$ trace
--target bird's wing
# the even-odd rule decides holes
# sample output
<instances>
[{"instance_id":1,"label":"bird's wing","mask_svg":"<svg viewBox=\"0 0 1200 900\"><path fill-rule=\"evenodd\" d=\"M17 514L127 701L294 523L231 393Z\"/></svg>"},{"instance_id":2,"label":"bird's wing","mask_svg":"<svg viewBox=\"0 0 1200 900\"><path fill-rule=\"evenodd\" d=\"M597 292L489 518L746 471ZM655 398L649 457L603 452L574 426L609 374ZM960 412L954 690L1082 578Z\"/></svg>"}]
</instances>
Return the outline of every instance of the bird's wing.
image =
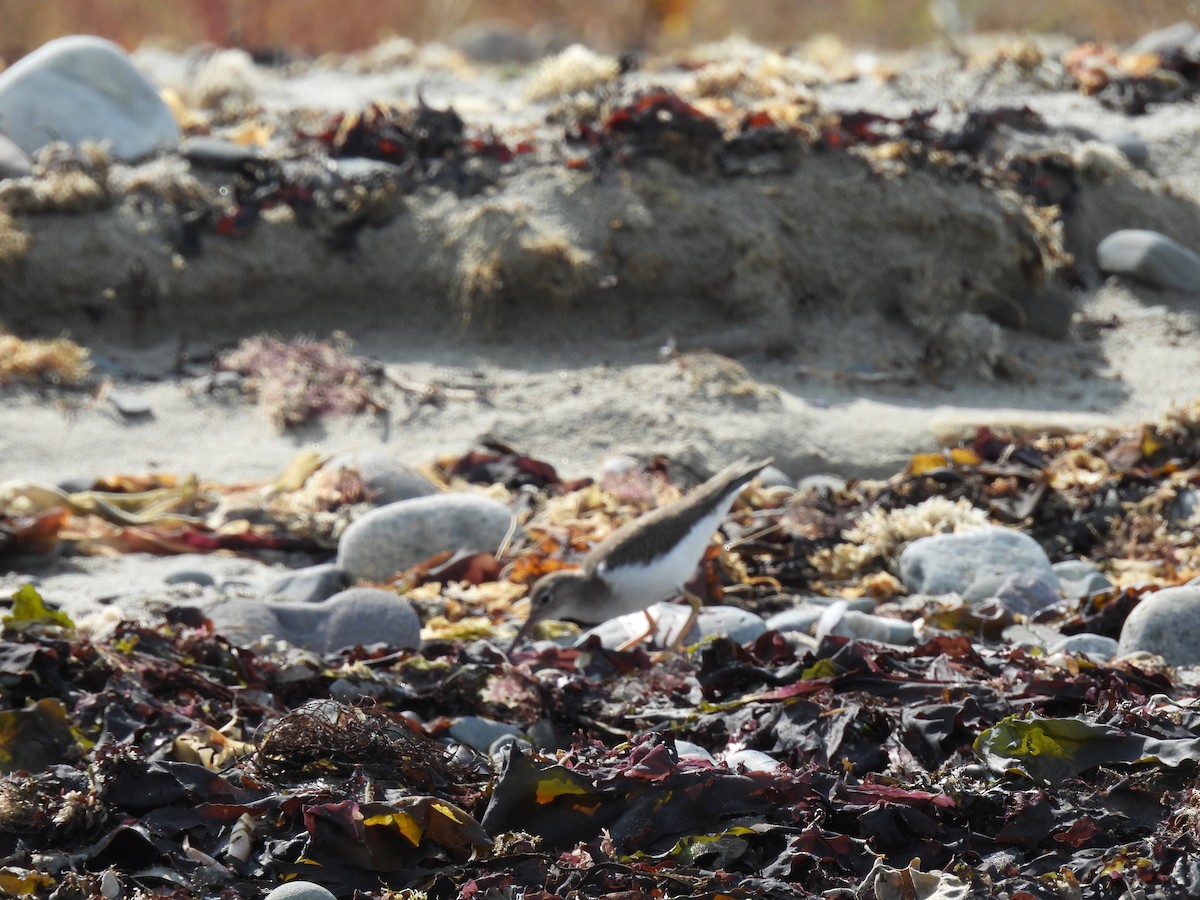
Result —
<instances>
[{"instance_id":1,"label":"bird's wing","mask_svg":"<svg viewBox=\"0 0 1200 900\"><path fill-rule=\"evenodd\" d=\"M768 459L753 463L740 459L685 496L623 525L594 547L585 559L584 568L592 572L601 561L608 570L624 565L643 565L667 553L677 545L704 519L717 513L713 526L713 531L727 512L738 492L773 460ZM711 537L711 531L701 537L703 547Z\"/></svg>"}]
</instances>

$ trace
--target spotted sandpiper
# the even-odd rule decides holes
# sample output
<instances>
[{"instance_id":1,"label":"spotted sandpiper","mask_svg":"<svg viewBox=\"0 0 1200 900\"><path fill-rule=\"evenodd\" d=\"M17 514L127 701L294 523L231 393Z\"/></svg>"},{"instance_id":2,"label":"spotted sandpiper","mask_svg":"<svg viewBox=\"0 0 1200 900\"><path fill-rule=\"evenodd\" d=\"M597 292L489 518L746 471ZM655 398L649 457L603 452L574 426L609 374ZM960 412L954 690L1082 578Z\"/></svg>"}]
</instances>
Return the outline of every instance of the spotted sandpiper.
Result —
<instances>
[{"instance_id":1,"label":"spotted sandpiper","mask_svg":"<svg viewBox=\"0 0 1200 900\"><path fill-rule=\"evenodd\" d=\"M590 550L579 569L553 572L538 579L531 592L531 612L511 646L516 648L540 620L564 619L594 626L615 617L639 611L684 592L682 587L695 571L719 525L743 487L772 462L771 458L752 463L738 460L683 497L623 525ZM687 595L693 611L678 637L685 635L694 622L700 606L700 599ZM656 627L647 611L650 628Z\"/></svg>"}]
</instances>

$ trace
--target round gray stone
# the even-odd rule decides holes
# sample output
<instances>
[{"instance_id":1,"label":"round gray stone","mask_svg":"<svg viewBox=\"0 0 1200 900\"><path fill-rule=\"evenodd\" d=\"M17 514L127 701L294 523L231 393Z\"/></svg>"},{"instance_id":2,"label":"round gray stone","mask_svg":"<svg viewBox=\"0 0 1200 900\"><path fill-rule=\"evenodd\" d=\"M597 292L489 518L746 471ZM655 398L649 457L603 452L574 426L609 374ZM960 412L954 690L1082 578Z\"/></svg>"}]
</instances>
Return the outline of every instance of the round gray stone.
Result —
<instances>
[{"instance_id":1,"label":"round gray stone","mask_svg":"<svg viewBox=\"0 0 1200 900\"><path fill-rule=\"evenodd\" d=\"M995 599L1008 611L1025 616L1032 616L1043 610L1060 602L1062 598L1057 590L1051 587L1039 574L1023 573L1011 574L1000 584L995 593Z\"/></svg>"},{"instance_id":2,"label":"round gray stone","mask_svg":"<svg viewBox=\"0 0 1200 900\"><path fill-rule=\"evenodd\" d=\"M1073 599L1083 599L1095 594L1110 590L1115 586L1093 564L1085 560L1066 560L1055 564L1051 567L1059 579L1064 596Z\"/></svg>"},{"instance_id":3,"label":"round gray stone","mask_svg":"<svg viewBox=\"0 0 1200 900\"><path fill-rule=\"evenodd\" d=\"M527 742L527 736L519 729L509 724L479 716L464 716L456 719L447 730L448 735L455 740L483 753L488 753L495 742L503 737L513 737Z\"/></svg>"},{"instance_id":4,"label":"round gray stone","mask_svg":"<svg viewBox=\"0 0 1200 900\"><path fill-rule=\"evenodd\" d=\"M400 462L385 452L374 451L343 454L328 461L324 467L351 467L358 471L368 489L372 492L374 505L381 506L400 501L435 495L440 492L438 485L417 470Z\"/></svg>"},{"instance_id":5,"label":"round gray stone","mask_svg":"<svg viewBox=\"0 0 1200 900\"><path fill-rule=\"evenodd\" d=\"M1118 644L1119 655L1125 655L1140 651L1159 655L1170 665L1179 666L1200 664L1200 586L1184 586L1163 589L1143 597L1124 623Z\"/></svg>"},{"instance_id":6,"label":"round gray stone","mask_svg":"<svg viewBox=\"0 0 1200 900\"><path fill-rule=\"evenodd\" d=\"M727 767L734 771L741 770L749 772L773 772L779 769L780 765L779 761L762 751L751 749L741 749L726 754L723 761Z\"/></svg>"},{"instance_id":7,"label":"round gray stone","mask_svg":"<svg viewBox=\"0 0 1200 900\"><path fill-rule=\"evenodd\" d=\"M512 514L504 504L480 495L466 492L445 494L393 503L368 512L350 525L343 534L339 543L337 564L350 578L381 582L440 552L463 550L493 552L500 546L513 524Z\"/></svg>"},{"instance_id":8,"label":"round gray stone","mask_svg":"<svg viewBox=\"0 0 1200 900\"><path fill-rule=\"evenodd\" d=\"M1047 647L1048 653L1069 652L1087 656L1099 662L1106 662L1119 654L1119 646L1118 641L1110 637L1092 633L1085 632L1065 637Z\"/></svg>"},{"instance_id":9,"label":"round gray stone","mask_svg":"<svg viewBox=\"0 0 1200 900\"><path fill-rule=\"evenodd\" d=\"M347 586L345 573L333 562L301 568L275 577L264 584L261 590L264 595L278 597L289 601L309 603L326 600L342 590Z\"/></svg>"},{"instance_id":10,"label":"round gray stone","mask_svg":"<svg viewBox=\"0 0 1200 900\"><path fill-rule=\"evenodd\" d=\"M345 647L381 643L394 648L417 648L420 643L420 619L410 603L393 592L374 588L352 588L320 602L304 603L234 598L215 605L207 611L215 630L235 642L252 642L266 635L273 635L292 644L320 652L333 652Z\"/></svg>"},{"instance_id":11,"label":"round gray stone","mask_svg":"<svg viewBox=\"0 0 1200 900\"><path fill-rule=\"evenodd\" d=\"M902 620L873 615L848 608L846 601L838 601L825 610L816 626L816 638L819 642L827 636L840 636L854 639L901 645L911 643L915 632L912 624Z\"/></svg>"},{"instance_id":12,"label":"round gray stone","mask_svg":"<svg viewBox=\"0 0 1200 900\"><path fill-rule=\"evenodd\" d=\"M176 585L183 584L193 584L201 586L212 586L216 584L216 580L211 573L188 566L184 566L173 569L164 575L163 580L166 584Z\"/></svg>"},{"instance_id":13,"label":"round gray stone","mask_svg":"<svg viewBox=\"0 0 1200 900\"><path fill-rule=\"evenodd\" d=\"M813 628L836 598L806 598L794 607L774 614L765 621L768 629L779 631L795 631L807 634L811 632ZM866 613L872 612L876 605L868 597L845 600L848 609Z\"/></svg>"},{"instance_id":14,"label":"round gray stone","mask_svg":"<svg viewBox=\"0 0 1200 900\"><path fill-rule=\"evenodd\" d=\"M336 900L335 895L321 885L307 881L292 881L274 888L266 896L265 900Z\"/></svg>"},{"instance_id":15,"label":"round gray stone","mask_svg":"<svg viewBox=\"0 0 1200 900\"><path fill-rule=\"evenodd\" d=\"M1022 573L1037 576L1055 591L1059 585L1048 558L1038 543L1023 533L996 526L989 526L975 530L922 538L910 543L900 555L900 579L911 593L934 595L957 593L966 596L976 581L999 587L1009 575Z\"/></svg>"},{"instance_id":16,"label":"round gray stone","mask_svg":"<svg viewBox=\"0 0 1200 900\"><path fill-rule=\"evenodd\" d=\"M1114 232L1101 241L1097 249L1099 267L1103 272L1125 275L1153 286L1191 293L1200 293L1200 255L1163 234L1149 230L1132 229Z\"/></svg>"},{"instance_id":17,"label":"round gray stone","mask_svg":"<svg viewBox=\"0 0 1200 900\"><path fill-rule=\"evenodd\" d=\"M29 154L54 140L77 144L84 140L108 141L112 156L126 161L144 157L163 147L176 146L181 130L154 85L137 70L124 50L112 42L93 36L70 36L53 40L21 59L0 74L0 131Z\"/></svg>"}]
</instances>

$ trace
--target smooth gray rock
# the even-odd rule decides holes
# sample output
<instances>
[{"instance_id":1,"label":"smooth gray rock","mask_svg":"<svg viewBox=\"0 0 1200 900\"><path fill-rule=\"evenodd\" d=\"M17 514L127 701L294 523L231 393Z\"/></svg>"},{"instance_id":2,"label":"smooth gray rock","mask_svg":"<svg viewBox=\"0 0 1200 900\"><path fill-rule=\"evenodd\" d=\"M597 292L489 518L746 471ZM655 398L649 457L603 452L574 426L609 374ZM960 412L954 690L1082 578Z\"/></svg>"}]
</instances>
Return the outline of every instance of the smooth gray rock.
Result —
<instances>
[{"instance_id":1,"label":"smooth gray rock","mask_svg":"<svg viewBox=\"0 0 1200 900\"><path fill-rule=\"evenodd\" d=\"M482 753L489 753L494 743L502 738L511 737L524 741L529 740L520 729L506 723L478 716L464 716L456 719L447 730L449 736L460 743L465 744Z\"/></svg>"},{"instance_id":2,"label":"smooth gray rock","mask_svg":"<svg viewBox=\"0 0 1200 900\"><path fill-rule=\"evenodd\" d=\"M726 636L737 643L752 641L767 630L766 623L755 614L731 606L715 606L701 608L696 621L683 638L684 646L694 644L709 636L719 635ZM599 637L602 645L609 649L616 649L647 631L648 625L644 614L639 612L611 619L583 633L576 642L581 644L594 634ZM656 624L653 641L657 646L667 646L675 642L676 636L692 611L690 606L670 603L658 603L648 609Z\"/></svg>"},{"instance_id":3,"label":"smooth gray rock","mask_svg":"<svg viewBox=\"0 0 1200 900\"><path fill-rule=\"evenodd\" d=\"M815 636L818 642L829 636L838 636L891 644L907 644L912 642L915 632L912 624L902 620L878 616L851 609L845 600L834 603L825 611L815 627Z\"/></svg>"},{"instance_id":4,"label":"smooth gray rock","mask_svg":"<svg viewBox=\"0 0 1200 900\"><path fill-rule=\"evenodd\" d=\"M767 629L781 631L795 631L807 634L811 632L813 628L837 598L806 598L793 608L776 613L766 620ZM872 600L865 598L855 598L844 601L848 609L866 613L872 613L876 605Z\"/></svg>"},{"instance_id":5,"label":"smooth gray rock","mask_svg":"<svg viewBox=\"0 0 1200 900\"><path fill-rule=\"evenodd\" d=\"M1114 587L1111 581L1106 577L1091 563L1085 560L1066 560L1055 564L1051 567L1059 579L1063 595L1070 599L1084 599L1092 595L1110 590Z\"/></svg>"},{"instance_id":6,"label":"smooth gray rock","mask_svg":"<svg viewBox=\"0 0 1200 900\"><path fill-rule=\"evenodd\" d=\"M463 550L493 552L499 547L512 526L514 518L508 508L495 500L476 494L463 492L444 494L392 503L366 513L350 525L343 534L339 543L337 565L353 580L384 581L439 552Z\"/></svg>"},{"instance_id":7,"label":"smooth gray rock","mask_svg":"<svg viewBox=\"0 0 1200 900\"><path fill-rule=\"evenodd\" d=\"M320 602L304 603L236 598L214 605L207 611L216 631L236 643L249 643L269 634L293 644L319 652L332 652L346 647L381 643L394 648L417 648L420 644L420 623L418 615L407 600L390 591L372 588L352 588Z\"/></svg>"},{"instance_id":8,"label":"smooth gray rock","mask_svg":"<svg viewBox=\"0 0 1200 900\"><path fill-rule=\"evenodd\" d=\"M726 754L724 758L725 765L730 769L736 771L740 769L749 772L772 772L778 770L780 766L779 761L762 751L751 749L742 749Z\"/></svg>"},{"instance_id":9,"label":"smooth gray rock","mask_svg":"<svg viewBox=\"0 0 1200 900\"><path fill-rule=\"evenodd\" d=\"M474 62L492 65L507 63L529 64L540 56L539 49L529 35L529 31L505 20L483 19L471 22L457 29L449 38L449 43Z\"/></svg>"},{"instance_id":10,"label":"smooth gray rock","mask_svg":"<svg viewBox=\"0 0 1200 900\"><path fill-rule=\"evenodd\" d=\"M145 157L160 148L176 146L181 130L154 85L137 70L124 50L112 42L96 37L76 35L52 40L0 73L0 131L31 155L50 141L61 140L75 145L84 140L107 141L113 157L127 161Z\"/></svg>"},{"instance_id":11,"label":"smooth gray rock","mask_svg":"<svg viewBox=\"0 0 1200 900\"><path fill-rule=\"evenodd\" d=\"M0 133L0 180L11 178L18 178L31 175L33 171L33 160L24 150L4 135Z\"/></svg>"},{"instance_id":12,"label":"smooth gray rock","mask_svg":"<svg viewBox=\"0 0 1200 900\"><path fill-rule=\"evenodd\" d=\"M113 389L107 393L106 398L111 405L124 417L130 419L148 418L154 413L149 401L143 396L133 392Z\"/></svg>"},{"instance_id":13,"label":"smooth gray rock","mask_svg":"<svg viewBox=\"0 0 1200 900\"><path fill-rule=\"evenodd\" d=\"M692 742L680 739L676 739L676 750L681 760L686 759L698 760L712 764L715 763L715 759L708 750L701 746Z\"/></svg>"},{"instance_id":14,"label":"smooth gray rock","mask_svg":"<svg viewBox=\"0 0 1200 900\"><path fill-rule=\"evenodd\" d=\"M1097 248L1098 266L1103 272L1125 275L1153 286L1189 293L1200 293L1200 255L1165 235L1149 230L1132 229L1114 232L1102 240Z\"/></svg>"},{"instance_id":15,"label":"smooth gray rock","mask_svg":"<svg viewBox=\"0 0 1200 900\"><path fill-rule=\"evenodd\" d=\"M1085 655L1098 662L1106 662L1119 654L1119 644L1117 640L1107 636L1085 632L1064 637L1047 648L1049 653L1069 652L1081 655Z\"/></svg>"},{"instance_id":16,"label":"smooth gray rock","mask_svg":"<svg viewBox=\"0 0 1200 900\"><path fill-rule=\"evenodd\" d=\"M1037 576L1055 591L1059 585L1048 558L1038 543L1023 533L996 526L988 526L971 531L939 535L918 539L907 546L900 556L900 579L911 593L937 595L954 593L966 596L976 584L999 587L1009 575L1023 573Z\"/></svg>"},{"instance_id":17,"label":"smooth gray rock","mask_svg":"<svg viewBox=\"0 0 1200 900\"><path fill-rule=\"evenodd\" d=\"M368 489L374 494L373 501L378 507L401 501L430 496L440 493L440 488L426 476L415 469L400 462L389 454L381 451L347 453L337 456L327 462L324 467L353 467L360 473Z\"/></svg>"},{"instance_id":18,"label":"smooth gray rock","mask_svg":"<svg viewBox=\"0 0 1200 900\"><path fill-rule=\"evenodd\" d=\"M307 881L292 881L274 888L266 895L265 900L336 900L335 895L321 885Z\"/></svg>"},{"instance_id":19,"label":"smooth gray rock","mask_svg":"<svg viewBox=\"0 0 1200 900\"><path fill-rule=\"evenodd\" d=\"M1001 583L994 595L997 602L1010 612L1026 616L1032 616L1045 609L1061 602L1062 598L1057 590L1051 587L1040 575L1021 572L1010 575Z\"/></svg>"},{"instance_id":20,"label":"smooth gray rock","mask_svg":"<svg viewBox=\"0 0 1200 900\"><path fill-rule=\"evenodd\" d=\"M345 588L347 584L345 573L333 563L326 563L302 568L274 577L263 585L261 592L265 596L282 598L294 602L312 603L326 600Z\"/></svg>"},{"instance_id":21,"label":"smooth gray rock","mask_svg":"<svg viewBox=\"0 0 1200 900\"><path fill-rule=\"evenodd\" d=\"M1118 645L1119 654L1124 655L1141 651L1159 655L1171 666L1200 665L1200 586L1183 586L1163 589L1143 597L1127 618L1122 629Z\"/></svg>"},{"instance_id":22,"label":"smooth gray rock","mask_svg":"<svg viewBox=\"0 0 1200 900\"><path fill-rule=\"evenodd\" d=\"M757 479L763 488L786 487L784 488L794 489L794 482L785 472L773 465L769 465L758 474Z\"/></svg>"},{"instance_id":23,"label":"smooth gray rock","mask_svg":"<svg viewBox=\"0 0 1200 900\"><path fill-rule=\"evenodd\" d=\"M216 580L213 575L208 572L188 566L184 566L172 570L163 576L164 583L173 585L186 584L195 584L203 587L216 585Z\"/></svg>"}]
</instances>

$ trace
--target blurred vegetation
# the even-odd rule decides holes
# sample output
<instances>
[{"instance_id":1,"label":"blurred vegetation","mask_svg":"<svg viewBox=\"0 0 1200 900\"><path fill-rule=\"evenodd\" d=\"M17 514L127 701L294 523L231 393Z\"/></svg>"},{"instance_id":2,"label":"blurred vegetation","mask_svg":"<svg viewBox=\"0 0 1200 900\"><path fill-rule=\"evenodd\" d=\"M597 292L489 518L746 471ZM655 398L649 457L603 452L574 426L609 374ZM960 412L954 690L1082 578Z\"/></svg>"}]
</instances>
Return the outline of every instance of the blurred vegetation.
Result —
<instances>
[{"instance_id":1,"label":"blurred vegetation","mask_svg":"<svg viewBox=\"0 0 1200 900\"><path fill-rule=\"evenodd\" d=\"M608 51L653 47L659 49L723 37L734 32L776 47L801 42L821 33L830 33L855 46L899 48L922 44L939 36L936 19L951 30L1057 32L1082 40L1128 41L1148 31L1196 16L1200 3L1177 0L789 0L339 0L0 0L0 58L10 62L55 36L72 33L98 33L131 49L148 40L179 47L203 43L241 47L258 52L283 51L313 54L359 50L398 34L420 41L446 40L465 24L482 19L504 20L523 28L548 27L565 36Z\"/></svg>"}]
</instances>

